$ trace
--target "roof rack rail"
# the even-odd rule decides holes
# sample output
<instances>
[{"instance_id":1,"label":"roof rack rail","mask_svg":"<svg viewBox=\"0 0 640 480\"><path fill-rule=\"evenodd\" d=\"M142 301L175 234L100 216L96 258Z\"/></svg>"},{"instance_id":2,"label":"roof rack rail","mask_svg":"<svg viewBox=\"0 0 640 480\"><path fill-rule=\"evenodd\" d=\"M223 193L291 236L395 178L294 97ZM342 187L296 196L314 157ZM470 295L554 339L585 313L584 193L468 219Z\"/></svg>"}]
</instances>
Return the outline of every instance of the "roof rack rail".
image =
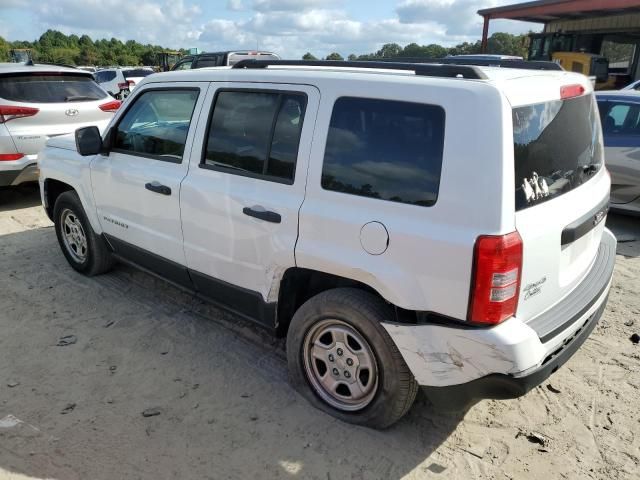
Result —
<instances>
[{"instance_id":1,"label":"roof rack rail","mask_svg":"<svg viewBox=\"0 0 640 480\"><path fill-rule=\"evenodd\" d=\"M306 66L339 67L371 69L401 70L412 71L417 75L423 76L456 78L461 77L467 79L487 79L488 77L476 66L450 64L452 65L436 64L428 64L404 62L397 62L392 63L385 61L350 61L328 60L317 61L297 60L263 60L247 59L237 63L231 68L238 69L254 69L265 68L269 66Z\"/></svg>"},{"instance_id":2,"label":"roof rack rail","mask_svg":"<svg viewBox=\"0 0 640 480\"><path fill-rule=\"evenodd\" d=\"M427 64L458 65L495 67L522 69L545 70L559 71L564 70L558 63L551 61L532 61L512 59L457 59L454 57L436 58L438 59L415 57L395 57L391 58L383 58L377 59L374 61L389 62L397 62Z\"/></svg>"}]
</instances>

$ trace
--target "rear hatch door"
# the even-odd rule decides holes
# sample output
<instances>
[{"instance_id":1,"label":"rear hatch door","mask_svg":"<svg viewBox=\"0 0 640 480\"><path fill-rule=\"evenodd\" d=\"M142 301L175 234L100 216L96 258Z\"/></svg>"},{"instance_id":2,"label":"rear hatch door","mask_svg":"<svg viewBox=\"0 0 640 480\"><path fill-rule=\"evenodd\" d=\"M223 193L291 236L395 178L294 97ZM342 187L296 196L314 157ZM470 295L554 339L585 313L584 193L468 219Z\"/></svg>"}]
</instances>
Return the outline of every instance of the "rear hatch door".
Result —
<instances>
[{"instance_id":1,"label":"rear hatch door","mask_svg":"<svg viewBox=\"0 0 640 480\"><path fill-rule=\"evenodd\" d=\"M99 107L112 100L105 91L96 84L90 74L82 72L39 72L19 73L0 76L0 105L10 107L25 107L34 111L27 110L27 116L8 117L4 124L12 138L18 152L28 155L37 153L51 137L71 133L82 126L95 125L103 129L113 116L113 112L104 111Z\"/></svg>"},{"instance_id":2,"label":"rear hatch door","mask_svg":"<svg viewBox=\"0 0 640 480\"><path fill-rule=\"evenodd\" d=\"M609 196L609 178L603 164L603 151L601 127L596 104L592 93L582 93L577 96L513 108L516 221L516 227L523 240L523 264L517 316L528 322L567 296L586 276L594 262L604 229Z\"/></svg>"}]
</instances>

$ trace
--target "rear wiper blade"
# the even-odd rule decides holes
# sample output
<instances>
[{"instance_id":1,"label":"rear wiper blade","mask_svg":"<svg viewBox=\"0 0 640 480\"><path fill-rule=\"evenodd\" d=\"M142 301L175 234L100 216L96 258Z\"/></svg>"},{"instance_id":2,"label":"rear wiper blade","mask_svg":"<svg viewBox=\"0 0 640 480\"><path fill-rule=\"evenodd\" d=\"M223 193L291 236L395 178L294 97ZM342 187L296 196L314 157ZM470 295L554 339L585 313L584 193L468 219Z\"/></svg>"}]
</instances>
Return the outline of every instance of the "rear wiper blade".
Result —
<instances>
[{"instance_id":1,"label":"rear wiper blade","mask_svg":"<svg viewBox=\"0 0 640 480\"><path fill-rule=\"evenodd\" d=\"M77 95L79 96L68 96L65 98L65 102L75 101L82 100L98 100L98 99L92 96L83 96Z\"/></svg>"}]
</instances>

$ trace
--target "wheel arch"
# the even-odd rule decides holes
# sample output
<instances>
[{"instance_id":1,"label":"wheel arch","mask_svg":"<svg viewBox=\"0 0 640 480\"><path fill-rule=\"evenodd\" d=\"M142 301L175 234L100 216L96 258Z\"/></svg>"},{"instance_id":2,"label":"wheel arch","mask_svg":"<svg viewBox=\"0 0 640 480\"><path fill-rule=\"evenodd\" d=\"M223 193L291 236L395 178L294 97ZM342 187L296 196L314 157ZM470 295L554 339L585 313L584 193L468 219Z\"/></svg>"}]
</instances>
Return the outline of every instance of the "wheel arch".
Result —
<instances>
[{"instance_id":1,"label":"wheel arch","mask_svg":"<svg viewBox=\"0 0 640 480\"><path fill-rule=\"evenodd\" d=\"M291 267L285 271L281 279L278 295L276 333L277 337L286 337L291 320L298 309L309 299L325 291L340 288L353 288L368 292L386 302L393 308L395 316L392 320L404 323L416 323L416 313L401 308L388 301L374 288L360 281L345 277L315 270L297 267Z\"/></svg>"}]
</instances>

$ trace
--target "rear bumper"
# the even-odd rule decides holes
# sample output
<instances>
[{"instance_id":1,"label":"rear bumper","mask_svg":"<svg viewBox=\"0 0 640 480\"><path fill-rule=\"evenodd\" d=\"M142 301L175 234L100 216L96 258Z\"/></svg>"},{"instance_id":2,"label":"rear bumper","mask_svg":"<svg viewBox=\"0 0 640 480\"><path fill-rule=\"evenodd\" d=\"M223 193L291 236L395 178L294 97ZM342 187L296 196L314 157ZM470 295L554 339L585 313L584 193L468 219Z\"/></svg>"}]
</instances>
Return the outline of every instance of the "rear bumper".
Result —
<instances>
[{"instance_id":1,"label":"rear bumper","mask_svg":"<svg viewBox=\"0 0 640 480\"><path fill-rule=\"evenodd\" d=\"M606 306L606 299L602 304L583 324L571 337L565 340L567 343L538 368L522 376L517 376L494 373L463 384L444 387L438 387L422 386L423 390L433 404L441 410L462 410L482 399L507 399L516 398L525 394L542 383L572 357L589 336L596 326Z\"/></svg>"},{"instance_id":2,"label":"rear bumper","mask_svg":"<svg viewBox=\"0 0 640 480\"><path fill-rule=\"evenodd\" d=\"M9 186L16 186L22 183L29 182L37 182L39 179L39 170L36 163L32 163L21 169L13 170L0 170L0 187Z\"/></svg>"},{"instance_id":3,"label":"rear bumper","mask_svg":"<svg viewBox=\"0 0 640 480\"><path fill-rule=\"evenodd\" d=\"M584 280L570 295L538 318L526 323L516 317L490 328L428 324L420 325L383 324L394 341L419 384L423 386L434 403L451 408L461 408L481 398L512 398L522 395L543 381L571 357L595 327L605 308L614 267L616 242L612 233L605 229L596 260Z\"/></svg>"}]
</instances>

